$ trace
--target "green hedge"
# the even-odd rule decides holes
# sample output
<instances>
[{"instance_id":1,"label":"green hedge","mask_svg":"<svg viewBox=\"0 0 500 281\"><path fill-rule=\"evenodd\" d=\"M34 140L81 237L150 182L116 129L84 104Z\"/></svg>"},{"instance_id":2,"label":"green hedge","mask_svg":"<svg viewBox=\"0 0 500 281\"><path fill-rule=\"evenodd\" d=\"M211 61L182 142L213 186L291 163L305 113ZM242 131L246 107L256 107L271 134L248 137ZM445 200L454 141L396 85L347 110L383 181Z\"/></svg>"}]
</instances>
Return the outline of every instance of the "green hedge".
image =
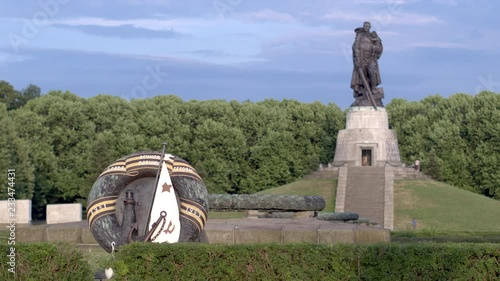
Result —
<instances>
[{"instance_id":1,"label":"green hedge","mask_svg":"<svg viewBox=\"0 0 500 281\"><path fill-rule=\"evenodd\" d=\"M0 267L0 280L44 281L45 280L93 280L93 274L90 270L88 263L84 260L82 255L78 248L72 245L61 243L52 244L50 243L33 243L29 244L15 244L15 267L16 271L15 275L8 270L12 267L8 263L10 258L8 256L11 250L11 246L4 244L0 246L3 258Z\"/></svg>"},{"instance_id":2,"label":"green hedge","mask_svg":"<svg viewBox=\"0 0 500 281\"><path fill-rule=\"evenodd\" d=\"M381 244L368 246L339 244L335 245L289 244L254 245L222 245L188 244L160 245L154 244L135 243L121 247L113 266L118 280L500 280L500 244L435 244L431 243L409 244Z\"/></svg>"}]
</instances>

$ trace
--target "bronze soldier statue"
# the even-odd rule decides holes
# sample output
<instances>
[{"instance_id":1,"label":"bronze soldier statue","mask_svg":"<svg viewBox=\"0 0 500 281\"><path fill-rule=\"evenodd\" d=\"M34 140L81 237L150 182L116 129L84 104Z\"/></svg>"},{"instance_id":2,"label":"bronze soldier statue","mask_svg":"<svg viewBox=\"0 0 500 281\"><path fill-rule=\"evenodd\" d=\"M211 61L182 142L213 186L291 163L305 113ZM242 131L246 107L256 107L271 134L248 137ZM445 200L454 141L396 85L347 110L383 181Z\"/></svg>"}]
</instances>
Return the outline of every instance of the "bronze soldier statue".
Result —
<instances>
[{"instance_id":1,"label":"bronze soldier statue","mask_svg":"<svg viewBox=\"0 0 500 281\"><path fill-rule=\"evenodd\" d=\"M383 88L377 88L381 81L378 63L378 59L381 57L383 50L382 42L375 31L370 32L371 24L368 22L364 22L363 27L359 27L355 29L356 37L352 48L353 52L353 62L354 66L351 83L351 88L354 90L353 95L356 100L351 106L383 106L382 99L384 97Z\"/></svg>"}]
</instances>

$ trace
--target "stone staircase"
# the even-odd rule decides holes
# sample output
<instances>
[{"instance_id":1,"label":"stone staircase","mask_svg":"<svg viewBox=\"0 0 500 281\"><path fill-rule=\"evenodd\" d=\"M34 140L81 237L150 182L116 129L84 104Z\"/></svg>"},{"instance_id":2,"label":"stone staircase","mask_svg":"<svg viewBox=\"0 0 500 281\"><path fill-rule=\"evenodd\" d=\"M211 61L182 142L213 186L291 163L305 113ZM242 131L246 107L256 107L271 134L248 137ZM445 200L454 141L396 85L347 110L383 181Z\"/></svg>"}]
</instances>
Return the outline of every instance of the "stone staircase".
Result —
<instances>
[{"instance_id":1,"label":"stone staircase","mask_svg":"<svg viewBox=\"0 0 500 281\"><path fill-rule=\"evenodd\" d=\"M368 218L371 222L375 222L382 226L384 225L384 200L385 178L385 167L350 167L348 168L344 210L346 212L358 213L361 218Z\"/></svg>"},{"instance_id":2,"label":"stone staircase","mask_svg":"<svg viewBox=\"0 0 500 281\"><path fill-rule=\"evenodd\" d=\"M420 171L418 173L414 168L408 167L393 167L394 175L394 179L433 179L427 175ZM339 167L325 167L317 170L303 177L305 179L337 179L339 175Z\"/></svg>"},{"instance_id":3,"label":"stone staircase","mask_svg":"<svg viewBox=\"0 0 500 281\"><path fill-rule=\"evenodd\" d=\"M394 169L393 167L394 174L394 178L397 179L431 179L431 177L427 175L420 171L418 173L414 168L410 167L395 167Z\"/></svg>"}]
</instances>

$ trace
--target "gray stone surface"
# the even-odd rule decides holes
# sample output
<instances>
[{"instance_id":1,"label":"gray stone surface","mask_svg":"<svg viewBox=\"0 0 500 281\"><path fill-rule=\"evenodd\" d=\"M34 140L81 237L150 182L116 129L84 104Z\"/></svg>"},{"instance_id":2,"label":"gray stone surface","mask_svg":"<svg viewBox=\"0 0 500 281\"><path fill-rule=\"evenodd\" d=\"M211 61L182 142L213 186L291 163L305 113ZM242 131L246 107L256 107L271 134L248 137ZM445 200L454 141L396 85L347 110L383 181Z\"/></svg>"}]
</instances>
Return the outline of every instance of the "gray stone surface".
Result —
<instances>
[{"instance_id":1,"label":"gray stone surface","mask_svg":"<svg viewBox=\"0 0 500 281\"><path fill-rule=\"evenodd\" d=\"M81 241L82 228L55 228L47 227L46 230L46 241L49 242L55 242L59 241L77 244L82 242Z\"/></svg>"},{"instance_id":2,"label":"gray stone surface","mask_svg":"<svg viewBox=\"0 0 500 281\"><path fill-rule=\"evenodd\" d=\"M342 212L335 212L333 213L319 213L317 219L318 217L318 220L332 221L334 220L343 221L358 220L360 216L356 213Z\"/></svg>"},{"instance_id":3,"label":"gray stone surface","mask_svg":"<svg viewBox=\"0 0 500 281\"><path fill-rule=\"evenodd\" d=\"M395 167L393 168L394 174L394 178L397 179L411 179L418 180L431 179L433 178L425 174L421 171L417 171L412 167L405 167L401 166L403 167Z\"/></svg>"},{"instance_id":4,"label":"gray stone surface","mask_svg":"<svg viewBox=\"0 0 500 281\"><path fill-rule=\"evenodd\" d=\"M319 240L318 244L331 244L338 243L351 244L355 243L354 236L354 230L352 229L341 229L337 230L333 229L320 229L318 230ZM378 241L381 242L389 242L387 241Z\"/></svg>"},{"instance_id":5,"label":"gray stone surface","mask_svg":"<svg viewBox=\"0 0 500 281\"><path fill-rule=\"evenodd\" d=\"M347 113L346 122L346 129L339 131L334 160L334 165L361 166L361 149L367 149L372 150L372 160L373 166L385 166L387 162L396 166L401 164L396 133L388 128L388 117L385 108L378 107L376 111L373 107L351 107Z\"/></svg>"},{"instance_id":6,"label":"gray stone surface","mask_svg":"<svg viewBox=\"0 0 500 281\"><path fill-rule=\"evenodd\" d=\"M52 224L72 222L77 222L82 220L82 205L79 203L73 203L71 204L48 204L46 211L46 218L47 224Z\"/></svg>"},{"instance_id":7,"label":"gray stone surface","mask_svg":"<svg viewBox=\"0 0 500 281\"><path fill-rule=\"evenodd\" d=\"M93 236L89 228L88 227L86 228L82 228L81 241L81 243L86 244L97 244L97 242Z\"/></svg>"},{"instance_id":8,"label":"gray stone surface","mask_svg":"<svg viewBox=\"0 0 500 281\"><path fill-rule=\"evenodd\" d=\"M379 243L379 241L385 241L390 240L390 231L378 230L356 229L354 232L354 243L357 244L370 244Z\"/></svg>"},{"instance_id":9,"label":"gray stone surface","mask_svg":"<svg viewBox=\"0 0 500 281\"><path fill-rule=\"evenodd\" d=\"M385 180L384 167L348 167L348 174L345 204L345 208L344 212L351 212L359 214L360 217L369 218L371 222L375 222L382 226L384 223L384 196Z\"/></svg>"},{"instance_id":10,"label":"gray stone surface","mask_svg":"<svg viewBox=\"0 0 500 281\"><path fill-rule=\"evenodd\" d=\"M323 221L312 218L302 219L209 219L206 225L199 242L213 244L244 244L267 243L319 243L323 244L340 243L375 243L390 242L390 231L383 229L334 221ZM23 228L23 234L17 238L19 242L64 241L77 244L94 245L96 241L91 239L86 220L78 223L67 223L63 224L31 226Z\"/></svg>"},{"instance_id":11,"label":"gray stone surface","mask_svg":"<svg viewBox=\"0 0 500 281\"><path fill-rule=\"evenodd\" d=\"M21 242L36 242L47 241L46 238L46 229L41 227L36 228L26 227L24 228L17 228L16 231L16 241Z\"/></svg>"},{"instance_id":12,"label":"gray stone surface","mask_svg":"<svg viewBox=\"0 0 500 281\"><path fill-rule=\"evenodd\" d=\"M241 210L292 211L320 211L324 209L326 205L326 201L320 196L306 196L288 195L266 194L241 194L237 195L223 194L209 194L208 197L209 205L211 210Z\"/></svg>"},{"instance_id":13,"label":"gray stone surface","mask_svg":"<svg viewBox=\"0 0 500 281\"><path fill-rule=\"evenodd\" d=\"M392 230L394 229L394 186L393 188L394 182L394 173L392 167L389 166L385 168L385 178L384 201L384 220L383 224L384 228Z\"/></svg>"},{"instance_id":14,"label":"gray stone surface","mask_svg":"<svg viewBox=\"0 0 500 281\"><path fill-rule=\"evenodd\" d=\"M31 214L32 208L32 204L31 200L23 200L19 199L15 201L15 209L8 200L0 200L0 224L6 224L15 222L17 224L27 224L31 223L32 219Z\"/></svg>"},{"instance_id":15,"label":"gray stone surface","mask_svg":"<svg viewBox=\"0 0 500 281\"><path fill-rule=\"evenodd\" d=\"M337 191L335 212L354 212L387 229L393 229L394 211L393 195L394 167L400 167L401 163L396 133L389 129L388 116L385 108L380 107L358 106L349 108L346 118L346 129L340 131L337 138L337 144L334 159L334 165L340 166ZM363 149L372 154L368 166L362 166L362 157Z\"/></svg>"},{"instance_id":16,"label":"gray stone surface","mask_svg":"<svg viewBox=\"0 0 500 281\"><path fill-rule=\"evenodd\" d=\"M351 107L346 117L346 129L387 129L389 128L387 111L382 107L378 107L376 112L373 107Z\"/></svg>"},{"instance_id":17,"label":"gray stone surface","mask_svg":"<svg viewBox=\"0 0 500 281\"><path fill-rule=\"evenodd\" d=\"M394 226L393 223L394 218L393 171L392 167L341 167L347 170L345 173L340 173L337 190L336 205L335 212L339 213L346 212L351 212L359 214L362 218L367 218L372 222L378 223L380 227L392 230Z\"/></svg>"},{"instance_id":18,"label":"gray stone surface","mask_svg":"<svg viewBox=\"0 0 500 281\"><path fill-rule=\"evenodd\" d=\"M339 175L337 184L336 195L335 212L339 213L344 212L346 191L347 184L348 168L344 166L339 168Z\"/></svg>"}]
</instances>

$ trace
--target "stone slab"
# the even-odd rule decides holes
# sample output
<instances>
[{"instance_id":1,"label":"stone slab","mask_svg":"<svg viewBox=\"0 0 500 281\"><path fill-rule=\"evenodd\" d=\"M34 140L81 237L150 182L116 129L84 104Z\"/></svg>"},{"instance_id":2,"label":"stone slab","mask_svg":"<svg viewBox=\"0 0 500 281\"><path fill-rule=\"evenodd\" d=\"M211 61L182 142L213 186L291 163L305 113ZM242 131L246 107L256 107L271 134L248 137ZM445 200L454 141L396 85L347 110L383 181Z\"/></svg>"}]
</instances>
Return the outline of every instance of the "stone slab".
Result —
<instances>
[{"instance_id":1,"label":"stone slab","mask_svg":"<svg viewBox=\"0 0 500 281\"><path fill-rule=\"evenodd\" d=\"M57 228L47 227L46 230L46 241L49 242L65 242L77 244L81 243L82 229L80 228Z\"/></svg>"},{"instance_id":2,"label":"stone slab","mask_svg":"<svg viewBox=\"0 0 500 281\"><path fill-rule=\"evenodd\" d=\"M46 211L46 218L47 224L53 224L62 223L75 222L82 221L82 205L79 203L73 203L71 204L48 204Z\"/></svg>"},{"instance_id":3,"label":"stone slab","mask_svg":"<svg viewBox=\"0 0 500 281\"><path fill-rule=\"evenodd\" d=\"M0 200L0 224L5 224L13 222L17 224L27 224L31 223L32 219L31 214L32 208L32 204L31 200L21 199L17 199L19 200L15 200L15 208L11 208L13 207L8 200Z\"/></svg>"},{"instance_id":4,"label":"stone slab","mask_svg":"<svg viewBox=\"0 0 500 281\"><path fill-rule=\"evenodd\" d=\"M394 173L392 167L385 167L385 176L384 199L384 221L383 225L385 229L394 230L394 186L393 188L394 182Z\"/></svg>"},{"instance_id":5,"label":"stone slab","mask_svg":"<svg viewBox=\"0 0 500 281\"><path fill-rule=\"evenodd\" d=\"M26 243L37 242L46 241L46 229L43 227L34 227L32 228L17 228L16 231L16 242Z\"/></svg>"},{"instance_id":6,"label":"stone slab","mask_svg":"<svg viewBox=\"0 0 500 281\"><path fill-rule=\"evenodd\" d=\"M213 225L207 224L204 230L204 238L206 243L213 244L234 244L235 242L234 234L235 230L235 225L231 224L223 223Z\"/></svg>"},{"instance_id":7,"label":"stone slab","mask_svg":"<svg viewBox=\"0 0 500 281\"><path fill-rule=\"evenodd\" d=\"M310 225L285 225L283 229L283 243L312 243L317 244L319 239L318 232L319 227L317 227Z\"/></svg>"},{"instance_id":8,"label":"stone slab","mask_svg":"<svg viewBox=\"0 0 500 281\"><path fill-rule=\"evenodd\" d=\"M394 131L387 129L348 129L339 131L337 139L337 143L334 162L338 164L343 163L347 163L348 166L361 166L361 149L367 149L372 150L372 160L373 166L385 166L386 162L396 165L400 164L400 157L396 133Z\"/></svg>"},{"instance_id":9,"label":"stone slab","mask_svg":"<svg viewBox=\"0 0 500 281\"><path fill-rule=\"evenodd\" d=\"M90 230L90 228L82 228L81 239L81 243L84 244L97 244L97 242L93 236Z\"/></svg>"},{"instance_id":10,"label":"stone slab","mask_svg":"<svg viewBox=\"0 0 500 281\"><path fill-rule=\"evenodd\" d=\"M247 226L243 225L235 227L235 243L240 244L247 244L270 243L283 243L283 235L282 230L284 225L278 225L266 225L265 227Z\"/></svg>"},{"instance_id":11,"label":"stone slab","mask_svg":"<svg viewBox=\"0 0 500 281\"><path fill-rule=\"evenodd\" d=\"M319 241L320 244L334 244L338 243L349 244L353 244L354 242L354 237L353 230L351 229L335 230L337 229L321 229L321 227L318 231Z\"/></svg>"},{"instance_id":12,"label":"stone slab","mask_svg":"<svg viewBox=\"0 0 500 281\"><path fill-rule=\"evenodd\" d=\"M396 132L389 129L387 113L383 107L376 110L372 107L351 107L347 113L346 120L346 129L339 131L334 159L334 165L361 166L361 149L367 149L372 151L372 166L385 166L387 162L395 166L400 165L401 163Z\"/></svg>"},{"instance_id":13,"label":"stone slab","mask_svg":"<svg viewBox=\"0 0 500 281\"><path fill-rule=\"evenodd\" d=\"M346 129L389 129L388 120L388 115L385 108L381 107L377 107L377 111L371 106L360 106L358 107L353 107L349 108L347 115L346 122Z\"/></svg>"},{"instance_id":14,"label":"stone slab","mask_svg":"<svg viewBox=\"0 0 500 281\"><path fill-rule=\"evenodd\" d=\"M205 228L200 242L212 244L247 244L270 243L309 243L314 244L355 243L355 238L361 243L378 243L388 241L391 233L387 230L365 226L354 225L340 222L328 222L315 219L215 219L208 222ZM85 222L50 225L32 226L21 228L17 235L18 242L49 242L62 241L82 245L97 245ZM354 234L356 228L358 232Z\"/></svg>"},{"instance_id":15,"label":"stone slab","mask_svg":"<svg viewBox=\"0 0 500 281\"><path fill-rule=\"evenodd\" d=\"M354 230L354 240L356 244L371 244L385 242L390 242L390 231L381 229L379 230L355 229L357 230Z\"/></svg>"}]
</instances>

